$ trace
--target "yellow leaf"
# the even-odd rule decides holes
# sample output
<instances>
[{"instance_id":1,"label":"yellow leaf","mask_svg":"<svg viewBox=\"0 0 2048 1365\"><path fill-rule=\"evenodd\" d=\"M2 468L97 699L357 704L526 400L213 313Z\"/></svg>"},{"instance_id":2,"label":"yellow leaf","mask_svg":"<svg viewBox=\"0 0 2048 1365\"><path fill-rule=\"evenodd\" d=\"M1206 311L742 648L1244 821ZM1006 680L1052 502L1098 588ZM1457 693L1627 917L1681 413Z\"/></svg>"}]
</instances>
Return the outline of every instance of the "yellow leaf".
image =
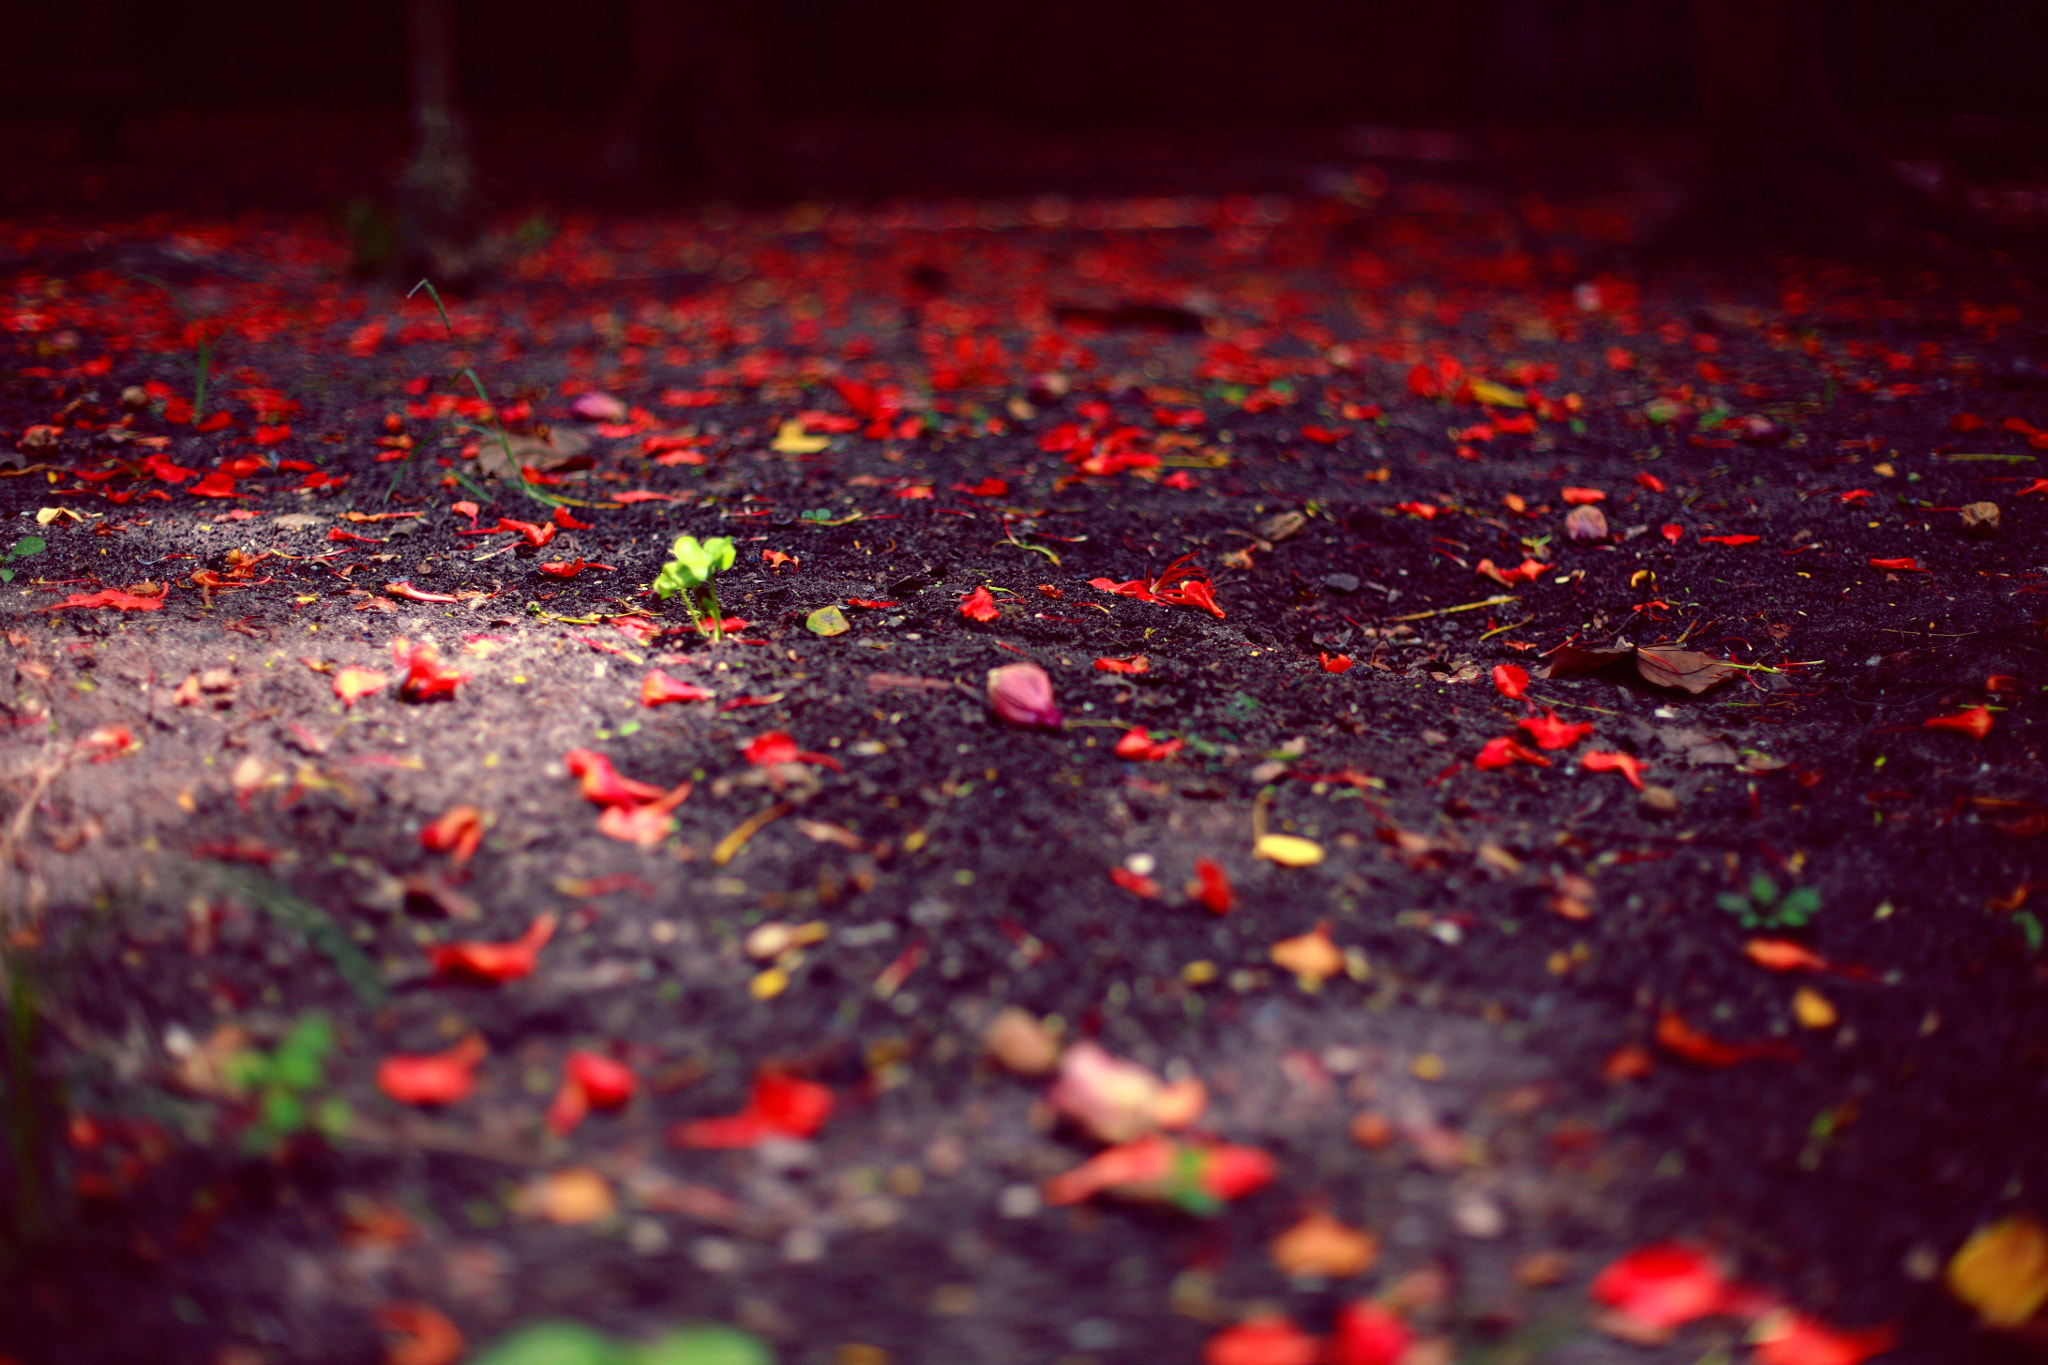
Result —
<instances>
[{"instance_id":1,"label":"yellow leaf","mask_svg":"<svg viewBox=\"0 0 2048 1365\"><path fill-rule=\"evenodd\" d=\"M829 437L805 435L801 420L791 419L780 424L776 436L771 444L771 449L780 454L814 454L825 450L830 444Z\"/></svg>"},{"instance_id":2,"label":"yellow leaf","mask_svg":"<svg viewBox=\"0 0 2048 1365\"><path fill-rule=\"evenodd\" d=\"M1473 398L1483 404L1516 408L1527 407L1527 401L1523 394L1500 384L1485 379L1472 379L1469 386Z\"/></svg>"},{"instance_id":3,"label":"yellow leaf","mask_svg":"<svg viewBox=\"0 0 2048 1365\"><path fill-rule=\"evenodd\" d=\"M1275 1264L1288 1276L1342 1279L1365 1272L1376 1262L1379 1246L1372 1234L1347 1226L1323 1211L1311 1212L1272 1242L1271 1253Z\"/></svg>"},{"instance_id":4,"label":"yellow leaf","mask_svg":"<svg viewBox=\"0 0 2048 1365\"><path fill-rule=\"evenodd\" d=\"M2014 1215L1978 1230L1953 1256L1945 1273L1950 1292L1977 1311L1986 1324L1999 1327L2016 1327L2034 1316L2048 1300L2048 1230L2027 1215Z\"/></svg>"},{"instance_id":5,"label":"yellow leaf","mask_svg":"<svg viewBox=\"0 0 2048 1365\"><path fill-rule=\"evenodd\" d=\"M71 520L83 522L86 518L70 508L53 506L39 509L35 518L38 526L47 527L60 518L70 518Z\"/></svg>"},{"instance_id":6,"label":"yellow leaf","mask_svg":"<svg viewBox=\"0 0 2048 1365\"><path fill-rule=\"evenodd\" d=\"M1301 837L1279 834L1267 834L1258 838L1253 849L1255 855L1285 866L1297 868L1316 865L1324 859L1324 850L1317 843Z\"/></svg>"},{"instance_id":7,"label":"yellow leaf","mask_svg":"<svg viewBox=\"0 0 2048 1365\"><path fill-rule=\"evenodd\" d=\"M1834 1026L1838 1018L1837 1010L1825 997L1810 987L1800 987L1794 996L1792 1003L1793 1013L1801 1025L1809 1029L1825 1029Z\"/></svg>"}]
</instances>

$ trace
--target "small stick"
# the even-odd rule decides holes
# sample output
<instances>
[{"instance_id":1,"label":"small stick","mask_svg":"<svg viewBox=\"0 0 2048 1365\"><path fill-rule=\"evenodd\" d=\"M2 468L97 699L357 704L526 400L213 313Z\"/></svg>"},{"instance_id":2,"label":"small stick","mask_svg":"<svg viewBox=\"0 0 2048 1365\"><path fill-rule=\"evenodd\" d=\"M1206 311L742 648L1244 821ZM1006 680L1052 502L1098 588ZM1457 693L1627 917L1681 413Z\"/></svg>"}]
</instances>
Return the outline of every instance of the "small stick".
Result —
<instances>
[{"instance_id":1,"label":"small stick","mask_svg":"<svg viewBox=\"0 0 2048 1365\"><path fill-rule=\"evenodd\" d=\"M1479 609L1492 606L1513 603L1518 599L1511 595L1502 595L1479 601L1439 609L1435 609L1387 618L1391 622L1404 622Z\"/></svg>"},{"instance_id":2,"label":"small stick","mask_svg":"<svg viewBox=\"0 0 2048 1365\"><path fill-rule=\"evenodd\" d=\"M751 838L770 823L795 811L795 804L786 802L779 802L747 819L723 838L714 849L711 856L715 865L723 866L730 862Z\"/></svg>"}]
</instances>

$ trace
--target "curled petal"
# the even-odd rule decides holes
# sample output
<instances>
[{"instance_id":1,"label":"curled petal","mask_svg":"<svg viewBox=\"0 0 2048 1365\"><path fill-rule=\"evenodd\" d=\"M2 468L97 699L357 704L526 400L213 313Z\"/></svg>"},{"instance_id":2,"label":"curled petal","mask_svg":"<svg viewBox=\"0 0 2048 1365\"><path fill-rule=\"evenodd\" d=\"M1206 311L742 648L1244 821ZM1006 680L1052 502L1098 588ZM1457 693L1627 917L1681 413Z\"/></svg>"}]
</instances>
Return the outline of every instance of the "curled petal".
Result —
<instances>
[{"instance_id":1,"label":"curled petal","mask_svg":"<svg viewBox=\"0 0 2048 1365\"><path fill-rule=\"evenodd\" d=\"M1013 725L1027 728L1060 729L1063 723L1062 714L1054 698L1051 680L1042 668L1033 663L1019 663L992 669L987 676L987 694L990 707L999 718Z\"/></svg>"}]
</instances>

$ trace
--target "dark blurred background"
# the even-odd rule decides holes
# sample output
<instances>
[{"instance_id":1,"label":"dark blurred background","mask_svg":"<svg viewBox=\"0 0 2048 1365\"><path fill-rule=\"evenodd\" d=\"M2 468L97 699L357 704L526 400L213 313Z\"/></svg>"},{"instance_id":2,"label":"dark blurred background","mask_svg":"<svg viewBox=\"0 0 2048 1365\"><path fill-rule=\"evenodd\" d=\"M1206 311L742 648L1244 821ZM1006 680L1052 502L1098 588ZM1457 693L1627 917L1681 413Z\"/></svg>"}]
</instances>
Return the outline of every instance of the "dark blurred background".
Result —
<instances>
[{"instance_id":1,"label":"dark blurred background","mask_svg":"<svg viewBox=\"0 0 2048 1365\"><path fill-rule=\"evenodd\" d=\"M787 196L1082 189L1084 151L1142 192L1166 188L1204 163L1225 181L1295 176L1304 162L1356 154L1358 127L1670 132L1695 126L1702 106L1699 13L1719 0L1435 0L1431 4L1296 0L1284 5L1118 0L603 0L567 6L520 0L381 0L345 5L159 0L20 0L0 10L0 195L19 212L81 165L103 194L146 185L152 194L320 199L387 178L410 146L417 5L446 5L454 99L479 163L500 195L523 178L556 194ZM1900 0L1766 0L1762 9L1795 12L1799 55L1843 110L1911 156L1991 146L2022 176L2038 153L2048 6L2011 0L1946 7Z\"/></svg>"}]
</instances>

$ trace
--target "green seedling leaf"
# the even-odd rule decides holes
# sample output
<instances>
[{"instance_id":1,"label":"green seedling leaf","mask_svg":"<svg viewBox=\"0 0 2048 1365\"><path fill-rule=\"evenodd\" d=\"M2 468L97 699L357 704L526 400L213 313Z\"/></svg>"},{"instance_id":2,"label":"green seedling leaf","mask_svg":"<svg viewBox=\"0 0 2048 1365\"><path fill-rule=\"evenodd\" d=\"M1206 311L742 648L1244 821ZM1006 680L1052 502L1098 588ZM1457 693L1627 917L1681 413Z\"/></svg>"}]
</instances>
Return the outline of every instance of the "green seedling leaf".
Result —
<instances>
[{"instance_id":1,"label":"green seedling leaf","mask_svg":"<svg viewBox=\"0 0 2048 1365\"><path fill-rule=\"evenodd\" d=\"M736 547L728 537L713 537L701 542L692 535L681 535L672 543L670 560L664 565L655 585L659 595L665 599L677 591L685 591L707 582L718 572L732 567L736 559Z\"/></svg>"},{"instance_id":2,"label":"green seedling leaf","mask_svg":"<svg viewBox=\"0 0 2048 1365\"><path fill-rule=\"evenodd\" d=\"M29 557L42 552L47 547L47 543L43 538L35 536L23 536L16 541L4 558L10 560Z\"/></svg>"},{"instance_id":3,"label":"green seedling leaf","mask_svg":"<svg viewBox=\"0 0 2048 1365\"><path fill-rule=\"evenodd\" d=\"M289 1090L272 1090L265 1093L260 1106L259 1120L261 1127L274 1134L288 1133L303 1127L305 1122L305 1111L301 1099Z\"/></svg>"},{"instance_id":4,"label":"green seedling leaf","mask_svg":"<svg viewBox=\"0 0 2048 1365\"><path fill-rule=\"evenodd\" d=\"M1753 875L1749 888L1749 896L1758 906L1767 908L1775 904L1779 897L1779 891L1774 881L1766 874L1760 872Z\"/></svg>"},{"instance_id":5,"label":"green seedling leaf","mask_svg":"<svg viewBox=\"0 0 2048 1365\"><path fill-rule=\"evenodd\" d=\"M2029 952L2038 953L2042 948L2044 941L2044 927L2036 916L2030 911L2021 910L2012 917L2020 927Z\"/></svg>"},{"instance_id":6,"label":"green seedling leaf","mask_svg":"<svg viewBox=\"0 0 2048 1365\"><path fill-rule=\"evenodd\" d=\"M716 1324L705 1324L671 1332L631 1352L629 1358L636 1365L774 1365L775 1356L768 1346L755 1336L732 1327Z\"/></svg>"},{"instance_id":7,"label":"green seedling leaf","mask_svg":"<svg viewBox=\"0 0 2048 1365\"><path fill-rule=\"evenodd\" d=\"M548 1321L526 1327L474 1357L470 1365L631 1365L633 1357L629 1350L585 1325L569 1321Z\"/></svg>"}]
</instances>

